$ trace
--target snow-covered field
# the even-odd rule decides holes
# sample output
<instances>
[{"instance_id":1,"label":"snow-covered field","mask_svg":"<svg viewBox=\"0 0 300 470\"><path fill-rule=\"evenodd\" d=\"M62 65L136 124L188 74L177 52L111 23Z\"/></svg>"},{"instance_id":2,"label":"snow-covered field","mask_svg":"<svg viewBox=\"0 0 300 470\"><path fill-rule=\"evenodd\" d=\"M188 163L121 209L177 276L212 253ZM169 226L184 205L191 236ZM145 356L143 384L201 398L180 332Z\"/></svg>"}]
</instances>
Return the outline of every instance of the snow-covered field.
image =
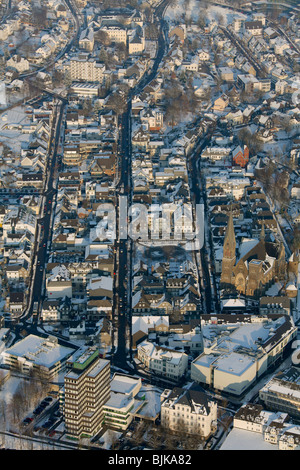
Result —
<instances>
[{"instance_id":1,"label":"snow-covered field","mask_svg":"<svg viewBox=\"0 0 300 470\"><path fill-rule=\"evenodd\" d=\"M178 0L175 6L171 6L166 10L165 19L171 23L180 21L184 18L186 14L189 19L190 18L196 23L200 15L204 10L203 5L201 8L201 2L196 0ZM247 15L244 15L238 12L235 12L228 8L213 5L209 5L205 10L205 16L210 22L216 20L218 21L222 16L223 20L223 24L227 25L233 22L234 18L241 18L245 19Z\"/></svg>"}]
</instances>

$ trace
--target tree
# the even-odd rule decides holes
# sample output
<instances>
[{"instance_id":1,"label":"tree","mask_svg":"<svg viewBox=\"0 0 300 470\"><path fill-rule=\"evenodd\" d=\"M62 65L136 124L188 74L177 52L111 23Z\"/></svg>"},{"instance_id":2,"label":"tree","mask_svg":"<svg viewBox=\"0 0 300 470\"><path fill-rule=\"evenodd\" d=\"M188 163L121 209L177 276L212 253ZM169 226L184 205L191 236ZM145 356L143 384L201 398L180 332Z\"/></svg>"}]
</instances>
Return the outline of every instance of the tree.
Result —
<instances>
[{"instance_id":1,"label":"tree","mask_svg":"<svg viewBox=\"0 0 300 470\"><path fill-rule=\"evenodd\" d=\"M111 45L111 40L109 35L106 31L100 30L99 30L95 33L94 38L95 42L99 42L100 43L104 46L106 47Z\"/></svg>"},{"instance_id":2,"label":"tree","mask_svg":"<svg viewBox=\"0 0 300 470\"><path fill-rule=\"evenodd\" d=\"M47 7L45 6L41 6L43 7L33 7L32 10L31 17L32 24L39 27L44 26L47 20Z\"/></svg>"},{"instance_id":3,"label":"tree","mask_svg":"<svg viewBox=\"0 0 300 470\"><path fill-rule=\"evenodd\" d=\"M121 114L125 111L126 105L126 101L124 97L124 96L117 92L113 92L108 98L106 106L111 109L113 109L116 113L117 115Z\"/></svg>"}]
</instances>

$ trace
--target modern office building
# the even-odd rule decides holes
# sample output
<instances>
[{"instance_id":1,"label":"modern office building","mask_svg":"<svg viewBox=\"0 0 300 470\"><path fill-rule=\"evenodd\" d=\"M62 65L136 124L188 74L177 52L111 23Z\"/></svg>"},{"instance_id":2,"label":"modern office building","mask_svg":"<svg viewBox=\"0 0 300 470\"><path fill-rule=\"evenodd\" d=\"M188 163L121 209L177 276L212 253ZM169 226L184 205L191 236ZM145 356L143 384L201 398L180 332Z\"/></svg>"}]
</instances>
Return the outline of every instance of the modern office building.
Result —
<instances>
[{"instance_id":1,"label":"modern office building","mask_svg":"<svg viewBox=\"0 0 300 470\"><path fill-rule=\"evenodd\" d=\"M65 376L64 385L64 409L65 427L67 434L71 435L78 438L81 436L93 436L101 430L103 424L104 416L103 408L110 395L110 361L99 358L99 350L92 348L88 348L74 355L72 359L68 361L70 369Z\"/></svg>"}]
</instances>

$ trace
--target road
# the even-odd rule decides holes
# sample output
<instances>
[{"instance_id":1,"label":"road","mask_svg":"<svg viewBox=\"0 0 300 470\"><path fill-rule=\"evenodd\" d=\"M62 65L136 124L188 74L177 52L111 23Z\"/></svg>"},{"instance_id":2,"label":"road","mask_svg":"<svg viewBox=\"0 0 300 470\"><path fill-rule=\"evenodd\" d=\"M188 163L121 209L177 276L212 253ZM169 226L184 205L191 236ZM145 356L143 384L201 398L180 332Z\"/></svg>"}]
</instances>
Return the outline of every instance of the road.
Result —
<instances>
[{"instance_id":1,"label":"road","mask_svg":"<svg viewBox=\"0 0 300 470\"><path fill-rule=\"evenodd\" d=\"M113 362L114 364L124 368L128 367L127 362L127 353L129 348L131 356L131 297L128 292L131 294L131 256L132 240L120 237L120 211L117 216L117 239L115 244L117 263L114 300L114 309L115 313L114 324L118 334L116 352L114 349ZM119 170L120 178L118 185L117 196L125 197L129 208L131 204L131 104L133 96L138 94L155 78L161 61L166 51L166 47L165 30L166 26L163 18L163 14L170 0L164 0L156 9L155 13L156 21L160 28L160 33L158 39L158 45L156 57L151 71L147 71L135 88L130 91L127 103L127 108L120 118L121 126L120 159L120 166Z\"/></svg>"},{"instance_id":2,"label":"road","mask_svg":"<svg viewBox=\"0 0 300 470\"><path fill-rule=\"evenodd\" d=\"M32 255L33 259L30 276L31 281L30 292L30 296L27 307L24 314L19 318L21 327L25 326L24 321L30 318L33 312L33 303L38 302L39 308L43 299L44 278L47 259L47 243L51 240L52 232L51 222L52 212L52 205L56 192L54 182L57 165L57 152L60 136L60 132L64 109L66 103L64 101L56 103L54 114L53 124L51 129L47 171L45 175L46 180L44 189L41 195L45 202L41 209L42 213L37 223L37 228L35 242ZM39 320L36 316L35 323Z\"/></svg>"},{"instance_id":3,"label":"road","mask_svg":"<svg viewBox=\"0 0 300 470\"><path fill-rule=\"evenodd\" d=\"M227 28L223 27L220 27L225 35L226 35L236 47L244 56L254 68L256 70L258 78L267 78L268 75L264 69L253 56L249 49L243 44L241 43L240 38L237 37L232 31Z\"/></svg>"}]
</instances>

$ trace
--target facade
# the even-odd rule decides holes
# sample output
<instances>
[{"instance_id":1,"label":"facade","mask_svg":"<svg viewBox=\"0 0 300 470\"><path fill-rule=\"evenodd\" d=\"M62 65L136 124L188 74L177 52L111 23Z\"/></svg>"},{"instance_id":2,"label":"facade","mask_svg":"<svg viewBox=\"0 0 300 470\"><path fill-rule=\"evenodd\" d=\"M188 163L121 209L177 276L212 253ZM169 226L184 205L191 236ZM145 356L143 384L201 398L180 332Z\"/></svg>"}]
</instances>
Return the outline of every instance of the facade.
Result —
<instances>
[{"instance_id":1,"label":"facade","mask_svg":"<svg viewBox=\"0 0 300 470\"><path fill-rule=\"evenodd\" d=\"M115 374L111 382L110 387L111 391L109 400L106 403L104 407L105 425L113 429L126 430L134 418L134 416L143 406L145 402L136 398L136 396L140 391L142 383L140 378L133 377L120 374Z\"/></svg>"},{"instance_id":2,"label":"facade","mask_svg":"<svg viewBox=\"0 0 300 470\"><path fill-rule=\"evenodd\" d=\"M65 63L63 66L64 71L68 73L72 81L81 80L91 82L97 82L102 83L104 79L105 65L99 62L98 63L95 59L91 59L86 55L71 58L69 62Z\"/></svg>"},{"instance_id":3,"label":"facade","mask_svg":"<svg viewBox=\"0 0 300 470\"><path fill-rule=\"evenodd\" d=\"M175 388L172 390L165 390L161 397L162 401L161 406L161 426L167 430L185 432L188 434L197 434L206 438L216 429L217 411L217 403L209 399L207 395L202 391L200 391L196 388L185 389L179 388Z\"/></svg>"},{"instance_id":4,"label":"facade","mask_svg":"<svg viewBox=\"0 0 300 470\"><path fill-rule=\"evenodd\" d=\"M233 423L234 427L237 428L253 432L261 433L262 434L269 423L271 418L275 416L273 412L264 411L262 406L257 404L247 403L240 408L235 415Z\"/></svg>"},{"instance_id":5,"label":"facade","mask_svg":"<svg viewBox=\"0 0 300 470\"><path fill-rule=\"evenodd\" d=\"M230 212L223 248L222 270L220 283L222 289L251 297L257 299L264 293L267 288L275 282L276 278L281 280L285 278L287 265L285 258L285 251L283 243L281 245L265 241L264 223L262 226L260 239L248 239L244 238L240 244L238 254L236 251L236 242L234 229L232 212Z\"/></svg>"},{"instance_id":6,"label":"facade","mask_svg":"<svg viewBox=\"0 0 300 470\"><path fill-rule=\"evenodd\" d=\"M300 427L289 422L291 417L286 413L278 411L278 412L264 410L262 406L257 404L247 403L242 406L237 412L234 417L233 426L236 428L261 434L264 441L275 446L277 450L299 450L300 446Z\"/></svg>"},{"instance_id":7,"label":"facade","mask_svg":"<svg viewBox=\"0 0 300 470\"><path fill-rule=\"evenodd\" d=\"M76 354L68 363L70 369L65 376L64 383L64 408L65 426L67 434L71 435L78 438L83 435L93 436L103 427L104 413L103 407L110 395L110 362L100 358L98 350L92 349L87 349L79 355Z\"/></svg>"},{"instance_id":8,"label":"facade","mask_svg":"<svg viewBox=\"0 0 300 470\"><path fill-rule=\"evenodd\" d=\"M159 377L163 377L171 381L177 382L184 377L187 371L188 363L188 355L182 352L158 346L148 341L144 341L137 347L138 359L145 364L148 370Z\"/></svg>"},{"instance_id":9,"label":"facade","mask_svg":"<svg viewBox=\"0 0 300 470\"><path fill-rule=\"evenodd\" d=\"M259 397L265 404L268 409L279 410L287 413L292 417L299 419L300 415L300 371L298 367L293 366L286 371L281 372L275 375L259 392Z\"/></svg>"}]
</instances>

